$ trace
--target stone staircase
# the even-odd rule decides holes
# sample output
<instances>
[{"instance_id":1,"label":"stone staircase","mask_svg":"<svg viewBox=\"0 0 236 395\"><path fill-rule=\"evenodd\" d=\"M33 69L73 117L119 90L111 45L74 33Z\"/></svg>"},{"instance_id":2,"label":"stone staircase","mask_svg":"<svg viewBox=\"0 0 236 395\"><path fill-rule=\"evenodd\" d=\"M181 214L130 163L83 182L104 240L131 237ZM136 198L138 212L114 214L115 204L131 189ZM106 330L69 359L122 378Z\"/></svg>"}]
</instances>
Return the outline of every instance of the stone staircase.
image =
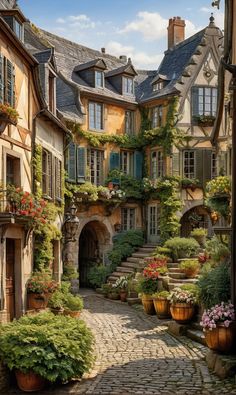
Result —
<instances>
[{"instance_id":1,"label":"stone staircase","mask_svg":"<svg viewBox=\"0 0 236 395\"><path fill-rule=\"evenodd\" d=\"M144 244L143 246L139 248L129 257L117 267L115 272L114 272L108 277L107 282L114 283L121 277L132 273L141 272L144 267L145 267L144 260L146 258L152 255L156 248L156 245L150 244Z\"/></svg>"},{"instance_id":2,"label":"stone staircase","mask_svg":"<svg viewBox=\"0 0 236 395\"><path fill-rule=\"evenodd\" d=\"M193 284L197 283L197 277L195 278L188 279L186 278L184 273L182 273L178 266L179 264L179 262L173 263L173 262L167 264L168 270L168 277L167 277L166 282L168 285L169 292L170 291L174 288L184 284Z\"/></svg>"}]
</instances>

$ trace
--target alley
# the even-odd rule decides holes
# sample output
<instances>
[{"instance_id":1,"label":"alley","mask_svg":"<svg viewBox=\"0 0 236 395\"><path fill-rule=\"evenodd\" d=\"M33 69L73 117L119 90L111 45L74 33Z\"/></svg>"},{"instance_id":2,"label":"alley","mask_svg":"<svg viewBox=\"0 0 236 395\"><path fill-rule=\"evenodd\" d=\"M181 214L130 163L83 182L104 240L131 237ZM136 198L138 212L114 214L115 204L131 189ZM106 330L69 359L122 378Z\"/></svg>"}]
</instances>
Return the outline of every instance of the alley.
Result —
<instances>
[{"instance_id":1,"label":"alley","mask_svg":"<svg viewBox=\"0 0 236 395\"><path fill-rule=\"evenodd\" d=\"M222 381L209 372L204 361L205 347L188 341L184 338L176 339L166 332L166 324L154 317L149 317L142 312L121 302L111 301L90 292L85 297L85 307L82 317L93 331L96 338L96 350L97 358L92 372L81 382L46 390L44 395L88 394L95 395L110 394L114 395L143 394L181 395L236 394L236 387L232 380Z\"/></svg>"}]
</instances>

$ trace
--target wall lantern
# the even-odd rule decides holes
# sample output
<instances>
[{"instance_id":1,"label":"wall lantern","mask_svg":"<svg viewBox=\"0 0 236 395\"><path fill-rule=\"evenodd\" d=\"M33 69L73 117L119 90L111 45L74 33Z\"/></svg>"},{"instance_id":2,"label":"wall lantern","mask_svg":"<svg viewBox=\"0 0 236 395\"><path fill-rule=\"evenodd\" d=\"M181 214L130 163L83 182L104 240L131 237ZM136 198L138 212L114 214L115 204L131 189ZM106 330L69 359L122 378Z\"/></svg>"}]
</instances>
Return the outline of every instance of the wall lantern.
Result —
<instances>
[{"instance_id":1,"label":"wall lantern","mask_svg":"<svg viewBox=\"0 0 236 395\"><path fill-rule=\"evenodd\" d=\"M73 204L70 208L68 212L66 213L66 217L63 226L63 230L65 242L74 242L76 241L76 237L80 222L76 214L77 209L75 205Z\"/></svg>"}]
</instances>

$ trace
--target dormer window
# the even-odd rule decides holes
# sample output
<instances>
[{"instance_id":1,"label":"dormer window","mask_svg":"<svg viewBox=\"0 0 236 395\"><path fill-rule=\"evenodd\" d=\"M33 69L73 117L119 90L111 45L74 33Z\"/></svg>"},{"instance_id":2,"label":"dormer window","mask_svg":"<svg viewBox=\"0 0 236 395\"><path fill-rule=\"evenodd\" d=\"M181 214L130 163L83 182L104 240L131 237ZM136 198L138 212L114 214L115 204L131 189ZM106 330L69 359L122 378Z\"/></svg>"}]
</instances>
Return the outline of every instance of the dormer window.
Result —
<instances>
[{"instance_id":1,"label":"dormer window","mask_svg":"<svg viewBox=\"0 0 236 395\"><path fill-rule=\"evenodd\" d=\"M95 87L98 87L103 88L104 86L104 73L101 71L97 71L96 69L95 74Z\"/></svg>"},{"instance_id":2,"label":"dormer window","mask_svg":"<svg viewBox=\"0 0 236 395\"><path fill-rule=\"evenodd\" d=\"M24 41L24 22L26 22L26 19L22 13L18 8L14 9L1 10L1 16L13 31L15 33L19 40Z\"/></svg>"},{"instance_id":3,"label":"dormer window","mask_svg":"<svg viewBox=\"0 0 236 395\"><path fill-rule=\"evenodd\" d=\"M134 93L134 83L133 78L127 77L123 77L123 94L128 95L133 95Z\"/></svg>"},{"instance_id":4,"label":"dormer window","mask_svg":"<svg viewBox=\"0 0 236 395\"><path fill-rule=\"evenodd\" d=\"M164 83L163 85L163 81L160 81L153 84L153 91L158 91L162 89L163 89Z\"/></svg>"}]
</instances>

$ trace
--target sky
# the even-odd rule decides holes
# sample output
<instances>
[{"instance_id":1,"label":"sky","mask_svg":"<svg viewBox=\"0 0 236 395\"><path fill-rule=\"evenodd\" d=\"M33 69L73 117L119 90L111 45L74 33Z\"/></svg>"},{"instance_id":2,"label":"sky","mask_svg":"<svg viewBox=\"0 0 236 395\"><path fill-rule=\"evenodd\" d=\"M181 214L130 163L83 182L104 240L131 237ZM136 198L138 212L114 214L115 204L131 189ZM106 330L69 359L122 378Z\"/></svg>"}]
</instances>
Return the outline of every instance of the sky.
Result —
<instances>
[{"instance_id":1,"label":"sky","mask_svg":"<svg viewBox=\"0 0 236 395\"><path fill-rule=\"evenodd\" d=\"M116 56L125 55L131 58L135 67L145 69L156 70L160 63L164 52L167 48L167 33L168 19L174 16L179 16L186 21L186 39L208 25L211 14L213 11L216 23L222 30L224 21L223 8L223 1L221 1L221 10L211 7L212 0L92 0L18 0L18 3L26 17L39 27L70 40L94 49L99 50L103 47L107 48L105 52Z\"/></svg>"}]
</instances>

